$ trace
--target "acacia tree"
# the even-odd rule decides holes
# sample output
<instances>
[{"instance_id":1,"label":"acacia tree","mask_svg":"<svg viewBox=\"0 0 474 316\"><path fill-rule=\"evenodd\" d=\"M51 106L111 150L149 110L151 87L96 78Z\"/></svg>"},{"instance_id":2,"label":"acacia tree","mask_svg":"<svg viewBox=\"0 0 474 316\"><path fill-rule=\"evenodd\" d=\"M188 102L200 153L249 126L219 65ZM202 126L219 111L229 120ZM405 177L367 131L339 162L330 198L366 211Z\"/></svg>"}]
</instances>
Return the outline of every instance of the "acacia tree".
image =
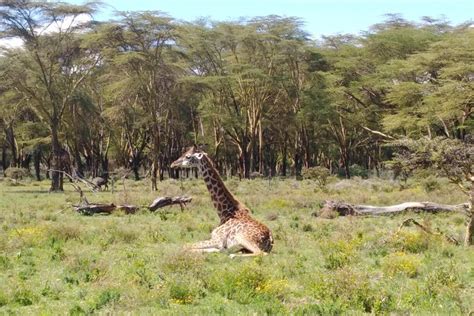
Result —
<instances>
[{"instance_id":1,"label":"acacia tree","mask_svg":"<svg viewBox=\"0 0 474 316\"><path fill-rule=\"evenodd\" d=\"M73 96L85 79L93 70L100 60L96 54L81 46L81 37L79 33L90 27L89 23L80 23L81 17L88 16L94 12L97 3L90 2L80 6L44 1L14 0L5 0L0 5L0 37L5 38L17 37L23 40L24 49L8 50L6 54L12 62L5 74L12 83L12 89L26 98L40 119L47 123L51 134L52 169L59 170L63 168L65 151L61 143L60 135L63 116L67 110ZM52 172L52 178L51 191L63 191L61 173Z\"/></svg>"},{"instance_id":2,"label":"acacia tree","mask_svg":"<svg viewBox=\"0 0 474 316\"><path fill-rule=\"evenodd\" d=\"M302 107L300 103L304 80L304 70L303 47L306 41L305 33L301 31L299 20L292 18L283 18L276 16L269 16L245 21L194 25L186 26L187 31L179 42L186 50L190 63L189 69L195 74L194 83L201 88L203 96L200 109L202 117L209 128L217 154L218 147L230 143L238 150L240 176L248 178L251 171L266 172L264 155L265 139L269 139L270 131L267 124L275 114L287 111L296 112ZM280 111L280 107L287 108Z\"/></svg>"},{"instance_id":3,"label":"acacia tree","mask_svg":"<svg viewBox=\"0 0 474 316\"><path fill-rule=\"evenodd\" d=\"M115 92L118 86L125 91L119 94L124 93L131 97L125 100L131 100L134 104L142 107L146 114L144 118L144 125L149 127L148 135L151 142L150 146L151 174L151 181L152 191L157 189L158 172L163 169L163 152L165 148L166 132L167 126L171 120L170 113L171 104L176 86L179 68L175 66L176 58L174 41L176 36L175 26L173 20L159 12L137 12L135 13L122 13L122 18L104 30L104 36L109 38L104 47L109 65L108 78L109 88ZM110 95L117 102L124 102L116 99L116 95ZM132 155L131 159L139 159L138 155Z\"/></svg>"}]
</instances>

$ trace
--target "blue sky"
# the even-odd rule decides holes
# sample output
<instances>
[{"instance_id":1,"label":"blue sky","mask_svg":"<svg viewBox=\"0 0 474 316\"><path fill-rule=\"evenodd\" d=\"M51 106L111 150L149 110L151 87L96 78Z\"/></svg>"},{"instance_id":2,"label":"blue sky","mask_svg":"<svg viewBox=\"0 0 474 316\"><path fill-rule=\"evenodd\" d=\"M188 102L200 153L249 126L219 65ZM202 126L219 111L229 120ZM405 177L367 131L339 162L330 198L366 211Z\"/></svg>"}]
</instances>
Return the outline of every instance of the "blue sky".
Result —
<instances>
[{"instance_id":1,"label":"blue sky","mask_svg":"<svg viewBox=\"0 0 474 316\"><path fill-rule=\"evenodd\" d=\"M190 21L200 17L209 17L215 20L234 20L240 17L249 17L273 14L300 17L305 23L304 29L316 38L322 35L328 35L340 33L358 33L363 30L367 30L369 26L382 21L385 13L400 13L405 19L418 21L423 15L438 18L443 16L454 24L458 24L474 18L474 0L332 0L196 0L104 0L107 5L96 18L103 20L110 16L114 9L122 11L147 10L159 10L167 13L174 18ZM80 0L65 0L76 4L84 2Z\"/></svg>"}]
</instances>

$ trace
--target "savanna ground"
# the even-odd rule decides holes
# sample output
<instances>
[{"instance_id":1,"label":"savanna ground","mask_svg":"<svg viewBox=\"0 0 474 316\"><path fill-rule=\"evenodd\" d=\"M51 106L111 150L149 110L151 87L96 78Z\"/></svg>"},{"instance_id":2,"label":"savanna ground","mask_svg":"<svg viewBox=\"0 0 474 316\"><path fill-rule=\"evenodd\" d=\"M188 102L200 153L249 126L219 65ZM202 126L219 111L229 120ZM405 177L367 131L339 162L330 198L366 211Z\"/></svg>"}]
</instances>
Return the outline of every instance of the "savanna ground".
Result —
<instances>
[{"instance_id":1,"label":"savanna ground","mask_svg":"<svg viewBox=\"0 0 474 316\"><path fill-rule=\"evenodd\" d=\"M413 227L407 227L399 235L394 235L403 219L413 217L462 241L465 219L461 214L420 214L408 213L387 217L343 217L327 219L312 216L323 199L339 199L354 203L385 205L408 201L429 201L452 204L464 202L466 198L444 180L412 181L403 191L397 182L375 179L333 180L324 191L310 180L299 181L288 179L238 181L232 178L226 182L232 192L252 209L255 217L264 222L272 229L275 241L273 253L264 257L231 259L225 254L189 254L182 250L183 244L206 239L218 220L202 180L167 180L160 183L158 193L149 192L148 182L127 180L125 192L122 184L116 184L116 192L87 193L90 202L132 203L147 206L156 196L188 194L194 198L184 212L175 205L152 214L144 209L134 215L116 214L109 216L82 216L71 211L71 204L78 203L78 194L66 182L64 194L47 194L49 182L24 181L15 187L6 179L0 180L0 314L75 314L131 312L138 314L316 314L365 313L468 314L474 312L474 249L450 244L440 238L427 235Z\"/></svg>"}]
</instances>

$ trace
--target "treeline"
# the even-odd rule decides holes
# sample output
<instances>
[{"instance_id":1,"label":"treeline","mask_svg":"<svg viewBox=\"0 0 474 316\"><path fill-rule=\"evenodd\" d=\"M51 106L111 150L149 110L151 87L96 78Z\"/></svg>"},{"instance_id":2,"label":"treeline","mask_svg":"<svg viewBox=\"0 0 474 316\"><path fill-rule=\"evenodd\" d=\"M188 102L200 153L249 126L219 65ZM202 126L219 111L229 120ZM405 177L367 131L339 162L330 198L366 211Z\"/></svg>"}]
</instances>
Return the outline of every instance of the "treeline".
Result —
<instances>
[{"instance_id":1,"label":"treeline","mask_svg":"<svg viewBox=\"0 0 474 316\"><path fill-rule=\"evenodd\" d=\"M232 22L198 21L192 23L179 21L159 12L118 12L114 21L102 22L82 18L95 13L97 2L78 6L42 1L8 0L0 4L0 36L22 38L24 45L19 48L3 49L0 58L0 125L1 167L33 167L39 180L44 169L67 170L81 175L106 176L118 168L131 169L137 179L146 172L155 190L157 181L167 176L177 177L168 167L185 147L193 143L205 144L221 173L247 178L254 172L266 175L299 175L304 167L323 166L346 177L361 170L380 172L393 153L385 142L403 137L417 138L442 136L461 140L473 130L472 112L474 104L474 29L470 23L454 26L445 21L425 17L418 23L407 21L397 15L388 15L386 21L375 25L360 35L327 36L315 41L304 30L299 18L272 16L251 18ZM62 180L59 173L52 171L52 190L62 190Z\"/></svg>"}]
</instances>

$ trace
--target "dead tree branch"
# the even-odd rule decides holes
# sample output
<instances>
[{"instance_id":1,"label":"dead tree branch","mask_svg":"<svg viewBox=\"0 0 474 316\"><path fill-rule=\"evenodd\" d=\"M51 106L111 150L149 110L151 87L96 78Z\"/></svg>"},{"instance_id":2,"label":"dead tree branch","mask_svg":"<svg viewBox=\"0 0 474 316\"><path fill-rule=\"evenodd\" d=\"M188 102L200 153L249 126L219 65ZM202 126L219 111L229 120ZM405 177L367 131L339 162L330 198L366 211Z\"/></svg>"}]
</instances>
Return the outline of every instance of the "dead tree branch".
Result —
<instances>
[{"instance_id":1,"label":"dead tree branch","mask_svg":"<svg viewBox=\"0 0 474 316\"><path fill-rule=\"evenodd\" d=\"M447 235L443 233L437 229L437 232L433 232L431 229L412 218L408 218L401 223L395 235L399 234L402 229L407 226L411 224L413 224L422 230L426 233L432 235L439 236L443 238L447 241L456 245L459 245L459 241L454 238L454 237Z\"/></svg>"},{"instance_id":2,"label":"dead tree branch","mask_svg":"<svg viewBox=\"0 0 474 316\"><path fill-rule=\"evenodd\" d=\"M182 196L179 196L175 197L159 197L154 200L148 207L150 211L155 211L159 208L166 207L164 206L179 204L181 208L181 210L183 210L187 203L191 202L192 198L190 197Z\"/></svg>"}]
</instances>

